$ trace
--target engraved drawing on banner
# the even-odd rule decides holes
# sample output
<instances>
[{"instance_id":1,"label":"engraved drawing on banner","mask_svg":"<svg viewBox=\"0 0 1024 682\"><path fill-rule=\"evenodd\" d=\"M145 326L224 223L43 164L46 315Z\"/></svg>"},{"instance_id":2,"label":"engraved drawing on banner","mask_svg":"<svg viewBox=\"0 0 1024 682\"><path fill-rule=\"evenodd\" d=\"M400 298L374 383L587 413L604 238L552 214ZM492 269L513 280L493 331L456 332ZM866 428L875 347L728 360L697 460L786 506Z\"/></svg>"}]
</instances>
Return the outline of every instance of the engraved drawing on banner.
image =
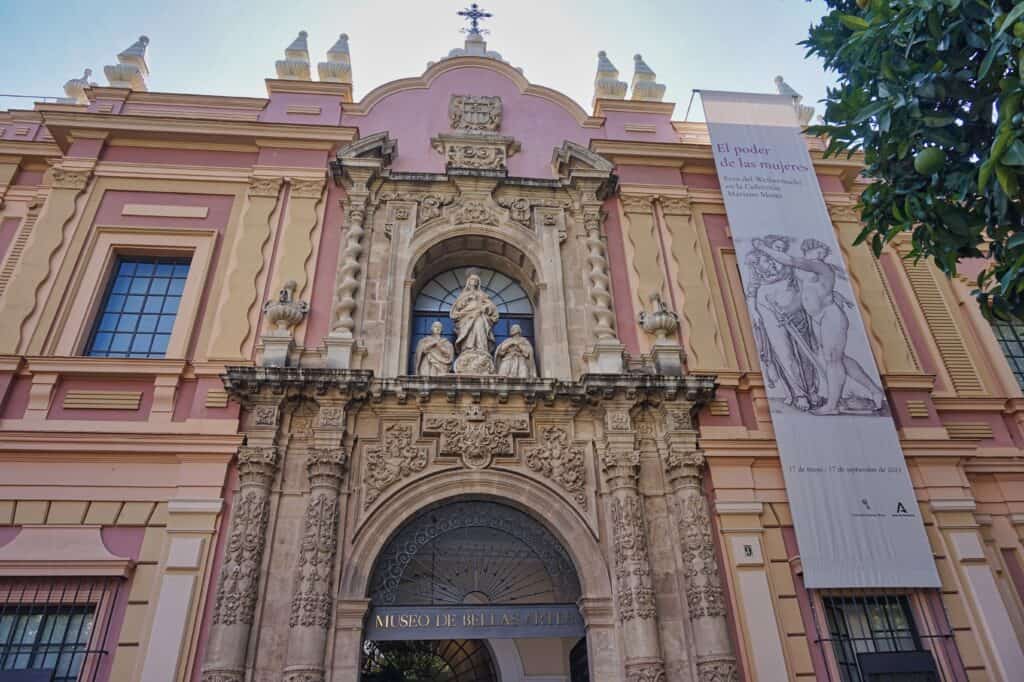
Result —
<instances>
[{"instance_id":1,"label":"engraved drawing on banner","mask_svg":"<svg viewBox=\"0 0 1024 682\"><path fill-rule=\"evenodd\" d=\"M881 416L889 413L884 391L848 349L849 317L846 310L855 308L844 267L831 262L831 247L818 239L776 234L766 234L752 240L742 266L747 284L745 292L752 312L754 333L773 410L794 409L812 415L858 415Z\"/></svg>"}]
</instances>

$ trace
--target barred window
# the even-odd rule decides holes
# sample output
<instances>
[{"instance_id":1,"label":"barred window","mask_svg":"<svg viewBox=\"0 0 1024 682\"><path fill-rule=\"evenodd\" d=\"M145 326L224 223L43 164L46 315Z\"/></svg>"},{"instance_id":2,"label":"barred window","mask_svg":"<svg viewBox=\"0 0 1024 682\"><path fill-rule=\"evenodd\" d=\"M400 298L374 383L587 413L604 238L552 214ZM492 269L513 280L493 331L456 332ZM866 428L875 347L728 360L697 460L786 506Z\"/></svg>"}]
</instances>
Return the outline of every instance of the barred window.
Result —
<instances>
[{"instance_id":1,"label":"barred window","mask_svg":"<svg viewBox=\"0 0 1024 682\"><path fill-rule=\"evenodd\" d=\"M163 358L166 352L190 267L190 258L168 257L123 256L117 260L87 348L87 355L102 357L143 358Z\"/></svg>"},{"instance_id":2,"label":"barred window","mask_svg":"<svg viewBox=\"0 0 1024 682\"><path fill-rule=\"evenodd\" d=\"M123 579L106 577L90 578L83 577L52 580L35 578L0 580L0 682L10 679L37 679L23 677L28 670L54 682L91 682L96 679L108 653L105 647L111 609Z\"/></svg>"},{"instance_id":3,"label":"barred window","mask_svg":"<svg viewBox=\"0 0 1024 682\"><path fill-rule=\"evenodd\" d=\"M906 595L865 595L861 596L823 596L823 604L834 655L843 682L879 682L883 680L905 682L940 682L931 653L923 648Z\"/></svg>"},{"instance_id":4,"label":"barred window","mask_svg":"<svg viewBox=\"0 0 1024 682\"><path fill-rule=\"evenodd\" d=\"M997 322L993 324L993 330L1010 368L1020 385L1024 389L1024 324L1019 323Z\"/></svg>"}]
</instances>

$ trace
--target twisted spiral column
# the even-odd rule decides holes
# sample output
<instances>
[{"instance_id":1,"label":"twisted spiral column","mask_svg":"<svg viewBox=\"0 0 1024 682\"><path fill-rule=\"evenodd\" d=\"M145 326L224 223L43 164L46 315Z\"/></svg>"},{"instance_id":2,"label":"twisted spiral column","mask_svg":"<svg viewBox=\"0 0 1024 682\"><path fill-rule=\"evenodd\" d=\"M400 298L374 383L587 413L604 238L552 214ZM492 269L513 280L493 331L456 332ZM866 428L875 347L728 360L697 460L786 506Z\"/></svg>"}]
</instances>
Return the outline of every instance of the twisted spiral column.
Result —
<instances>
[{"instance_id":1,"label":"twisted spiral column","mask_svg":"<svg viewBox=\"0 0 1024 682\"><path fill-rule=\"evenodd\" d=\"M351 197L347 215L348 230L340 268L338 272L332 315L331 332L351 339L355 327L354 312L357 306L355 295L359 286L359 276L362 270L361 257L364 250L362 240L365 234L364 224L366 215L365 198Z\"/></svg>"},{"instance_id":2,"label":"twisted spiral column","mask_svg":"<svg viewBox=\"0 0 1024 682\"><path fill-rule=\"evenodd\" d=\"M599 206L584 207L583 215L588 253L587 259L590 269L588 275L590 284L589 293L593 306L593 313L596 321L595 334L598 339L615 339L614 316L611 305L610 278L608 272L608 263L603 241L601 235L602 213Z\"/></svg>"}]
</instances>

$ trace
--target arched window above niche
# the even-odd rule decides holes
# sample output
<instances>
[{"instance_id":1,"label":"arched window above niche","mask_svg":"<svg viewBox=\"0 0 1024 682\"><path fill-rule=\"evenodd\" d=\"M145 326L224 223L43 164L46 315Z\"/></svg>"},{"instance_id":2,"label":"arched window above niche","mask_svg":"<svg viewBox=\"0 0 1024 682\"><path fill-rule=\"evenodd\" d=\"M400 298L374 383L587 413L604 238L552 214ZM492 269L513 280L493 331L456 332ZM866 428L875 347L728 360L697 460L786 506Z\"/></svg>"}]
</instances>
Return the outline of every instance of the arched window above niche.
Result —
<instances>
[{"instance_id":1,"label":"arched window above niche","mask_svg":"<svg viewBox=\"0 0 1024 682\"><path fill-rule=\"evenodd\" d=\"M441 322L443 329L443 335L454 344L455 340L455 328L449 314L453 304L461 292L470 273L475 272L480 278L482 290L491 298L500 316L493 328L495 347L508 337L512 324L519 324L523 335L536 349L534 325L534 305L524 288L514 279L496 270L484 267L463 266L439 273L425 282L416 295L412 311L411 335L407 365L410 374L415 373L415 349L421 339L431 335L431 328L434 322Z\"/></svg>"}]
</instances>

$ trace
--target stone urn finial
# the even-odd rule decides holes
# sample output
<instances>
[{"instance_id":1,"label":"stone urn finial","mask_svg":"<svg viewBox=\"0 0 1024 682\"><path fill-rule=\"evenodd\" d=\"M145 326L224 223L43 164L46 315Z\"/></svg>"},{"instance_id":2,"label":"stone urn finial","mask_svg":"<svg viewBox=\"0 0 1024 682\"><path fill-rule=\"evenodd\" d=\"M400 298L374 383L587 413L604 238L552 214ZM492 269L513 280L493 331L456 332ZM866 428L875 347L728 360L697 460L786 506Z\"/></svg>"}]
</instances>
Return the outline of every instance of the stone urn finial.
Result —
<instances>
[{"instance_id":1,"label":"stone urn finial","mask_svg":"<svg viewBox=\"0 0 1024 682\"><path fill-rule=\"evenodd\" d=\"M679 323L677 314L667 308L659 292L650 294L651 311L641 311L639 315L639 322L644 331L656 335L656 344L668 343L668 337L676 331Z\"/></svg>"},{"instance_id":2,"label":"stone urn finial","mask_svg":"<svg viewBox=\"0 0 1024 682\"><path fill-rule=\"evenodd\" d=\"M303 301L295 301L294 297L297 284L294 280L288 280L280 290L277 298L266 302L264 306L265 319L272 328L271 334L278 336L290 336L291 329L301 323L308 311L308 303Z\"/></svg>"}]
</instances>

